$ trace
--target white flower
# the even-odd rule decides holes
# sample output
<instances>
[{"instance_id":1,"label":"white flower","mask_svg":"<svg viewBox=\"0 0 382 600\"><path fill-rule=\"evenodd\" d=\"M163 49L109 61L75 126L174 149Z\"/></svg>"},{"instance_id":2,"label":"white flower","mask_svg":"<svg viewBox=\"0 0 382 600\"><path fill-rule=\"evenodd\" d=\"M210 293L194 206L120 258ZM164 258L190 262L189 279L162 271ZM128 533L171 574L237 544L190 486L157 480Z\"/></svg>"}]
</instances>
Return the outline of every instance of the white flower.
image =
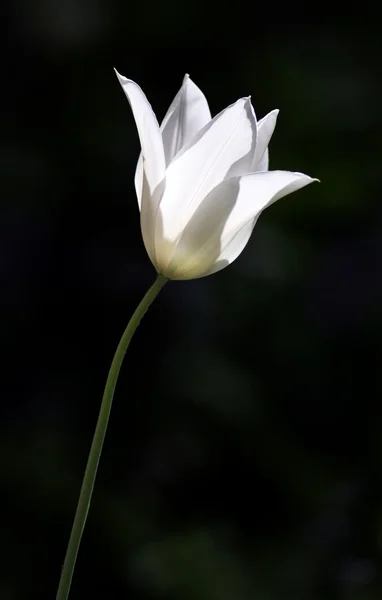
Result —
<instances>
[{"instance_id":1,"label":"white flower","mask_svg":"<svg viewBox=\"0 0 382 600\"><path fill-rule=\"evenodd\" d=\"M186 74L180 90L173 101L160 127L146 96L137 84L116 73L131 106L140 138L141 152L136 171L135 184L141 215L141 226L144 243L149 256L157 271L170 279L184 280L198 278L217 272L235 260L246 246L258 217L265 208L280 198L311 183L314 179L301 173L284 171L268 171L268 145L275 127L278 111L274 110L258 122L249 98L241 98L212 119L205 96Z\"/></svg>"}]
</instances>

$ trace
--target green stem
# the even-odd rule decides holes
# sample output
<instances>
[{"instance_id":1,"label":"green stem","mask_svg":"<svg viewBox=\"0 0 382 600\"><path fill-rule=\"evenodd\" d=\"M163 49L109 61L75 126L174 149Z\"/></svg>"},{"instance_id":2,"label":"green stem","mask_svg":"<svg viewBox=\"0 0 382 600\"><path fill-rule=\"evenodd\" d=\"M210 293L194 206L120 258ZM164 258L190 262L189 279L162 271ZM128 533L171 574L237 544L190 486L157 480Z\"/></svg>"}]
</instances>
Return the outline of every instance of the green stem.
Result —
<instances>
[{"instance_id":1,"label":"green stem","mask_svg":"<svg viewBox=\"0 0 382 600\"><path fill-rule=\"evenodd\" d=\"M167 281L162 275L158 275L156 280L141 301L131 318L123 334L116 351L111 365L105 387L98 419L86 467L76 511L58 588L56 600L67 600L69 593L78 552L89 509L101 454L110 415L114 392L122 363L131 339L142 318L151 304Z\"/></svg>"}]
</instances>

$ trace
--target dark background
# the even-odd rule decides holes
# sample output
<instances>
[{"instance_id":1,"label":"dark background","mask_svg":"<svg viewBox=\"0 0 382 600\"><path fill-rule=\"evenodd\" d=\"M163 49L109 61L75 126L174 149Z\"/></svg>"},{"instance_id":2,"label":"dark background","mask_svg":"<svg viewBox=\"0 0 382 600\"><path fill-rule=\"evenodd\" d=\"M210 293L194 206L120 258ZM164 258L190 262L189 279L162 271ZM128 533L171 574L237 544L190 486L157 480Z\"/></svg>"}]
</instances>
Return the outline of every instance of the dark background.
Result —
<instances>
[{"instance_id":1,"label":"dark background","mask_svg":"<svg viewBox=\"0 0 382 600\"><path fill-rule=\"evenodd\" d=\"M373 25L324 25L312 17L297 25L300 6L214 8L199 0L188 6L170 2L160 5L99 0L15 0L3 13L6 66L2 75L0 282L1 288L0 505L0 600L45 599L54 598L107 371L121 332L155 275L142 244L133 179L139 144L132 114L112 68L140 83L161 120L187 71L207 95L213 115L241 96L250 94L259 118L276 107L281 111L271 146L271 168L303 171L322 181L279 201L263 214L246 249L233 265L210 278L167 285L147 315L129 349L118 386L94 498L78 560L70 600L96 597L173 600L380 600L382 593L379 565L382 541L380 344L382 324L380 154L379 36ZM278 12L279 23L269 21Z\"/></svg>"}]
</instances>

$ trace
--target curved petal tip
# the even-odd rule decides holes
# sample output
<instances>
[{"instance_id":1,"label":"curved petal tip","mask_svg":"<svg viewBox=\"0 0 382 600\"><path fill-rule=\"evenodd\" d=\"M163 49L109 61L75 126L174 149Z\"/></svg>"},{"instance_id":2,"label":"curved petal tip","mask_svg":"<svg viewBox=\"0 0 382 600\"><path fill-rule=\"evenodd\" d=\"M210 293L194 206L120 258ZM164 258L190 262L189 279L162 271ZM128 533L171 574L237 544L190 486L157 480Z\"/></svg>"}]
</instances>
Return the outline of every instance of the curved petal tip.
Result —
<instances>
[{"instance_id":1,"label":"curved petal tip","mask_svg":"<svg viewBox=\"0 0 382 600\"><path fill-rule=\"evenodd\" d=\"M121 84L122 86L122 84L127 82L130 81L129 79L119 73L116 68L113 67L113 68L118 79Z\"/></svg>"}]
</instances>

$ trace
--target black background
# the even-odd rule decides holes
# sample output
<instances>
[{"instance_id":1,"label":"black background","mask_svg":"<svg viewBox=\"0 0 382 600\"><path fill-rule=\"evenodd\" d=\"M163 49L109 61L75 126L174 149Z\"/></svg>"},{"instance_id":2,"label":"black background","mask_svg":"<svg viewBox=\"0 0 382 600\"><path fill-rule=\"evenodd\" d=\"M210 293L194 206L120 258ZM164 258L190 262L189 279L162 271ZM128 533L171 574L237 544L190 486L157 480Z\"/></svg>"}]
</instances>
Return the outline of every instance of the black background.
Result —
<instances>
[{"instance_id":1,"label":"black background","mask_svg":"<svg viewBox=\"0 0 382 600\"><path fill-rule=\"evenodd\" d=\"M319 23L320 12L298 24L304 6L230 6L130 3L102 0L17 0L6 7L3 36L7 63L2 76L0 281L2 347L0 413L0 600L54 598L88 451L111 358L127 320L156 275L142 244L133 179L139 144L131 111L112 69L140 83L161 120L187 71L206 94L213 115L242 96L251 94L258 118L277 107L281 113L270 148L272 168L302 171L322 181L279 201L263 214L245 251L231 267L209 278L167 285L142 323L127 354L118 386L92 507L80 551L71 596L73 600L93 597L167 600L380 599L382 592L379 564L382 537L380 360L381 320L380 100L378 81L381 54L377 29L370 25Z\"/></svg>"}]
</instances>

